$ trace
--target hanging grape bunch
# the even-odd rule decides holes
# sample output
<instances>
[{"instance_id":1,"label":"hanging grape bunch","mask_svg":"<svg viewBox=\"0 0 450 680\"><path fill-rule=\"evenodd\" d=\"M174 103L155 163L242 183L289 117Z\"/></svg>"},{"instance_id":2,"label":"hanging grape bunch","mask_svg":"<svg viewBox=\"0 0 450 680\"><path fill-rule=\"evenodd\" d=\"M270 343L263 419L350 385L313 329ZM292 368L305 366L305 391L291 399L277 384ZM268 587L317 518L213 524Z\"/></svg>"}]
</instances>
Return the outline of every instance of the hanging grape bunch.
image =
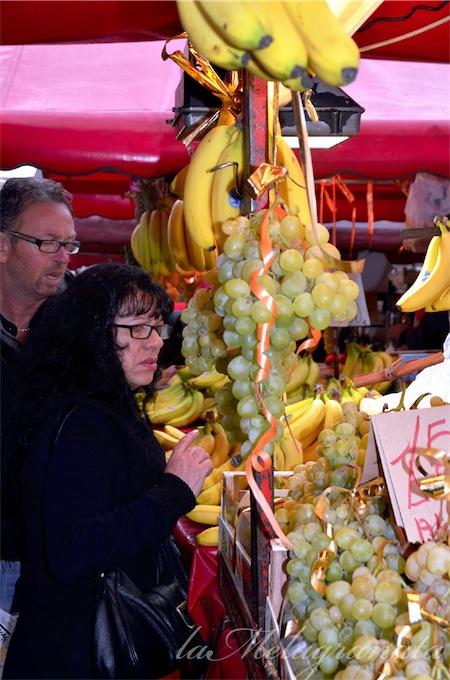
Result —
<instances>
[{"instance_id":1,"label":"hanging grape bunch","mask_svg":"<svg viewBox=\"0 0 450 680\"><path fill-rule=\"evenodd\" d=\"M197 374L210 370L214 364L229 375L231 382L215 394L225 427L233 439L242 442L241 455L246 456L269 425L255 392L254 381L260 367L256 360L257 326L273 322L270 332L270 348L265 352L270 362L269 374L263 382L261 395L270 414L279 421L284 412L283 395L290 371L296 363L296 343L309 337L312 326L320 331L328 327L331 321L351 321L357 314L358 285L342 271L328 271L321 248L334 257L341 257L335 247L328 243L329 233L325 227L318 225L318 246L312 227L305 227L297 216L289 214L279 219L270 207L268 232L274 256L270 268L264 272L260 238L260 226L266 211L224 222L221 229L227 237L223 243L223 251L218 260L218 283L209 289L198 289L181 316L185 324L182 351L189 369ZM253 280L274 299L273 309L255 295L251 288ZM255 271L259 276L251 278ZM280 424L279 435L283 432Z\"/></svg>"}]
</instances>

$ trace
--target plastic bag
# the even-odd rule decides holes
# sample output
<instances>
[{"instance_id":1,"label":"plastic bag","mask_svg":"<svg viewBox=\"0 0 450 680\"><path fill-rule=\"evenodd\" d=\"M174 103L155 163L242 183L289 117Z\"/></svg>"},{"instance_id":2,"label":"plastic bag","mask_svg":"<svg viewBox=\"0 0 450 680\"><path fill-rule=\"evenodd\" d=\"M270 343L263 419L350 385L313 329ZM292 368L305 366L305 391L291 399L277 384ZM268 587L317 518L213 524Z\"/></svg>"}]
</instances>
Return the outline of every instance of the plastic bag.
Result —
<instances>
[{"instance_id":1,"label":"plastic bag","mask_svg":"<svg viewBox=\"0 0 450 680\"><path fill-rule=\"evenodd\" d=\"M450 213L450 180L433 176L425 173L418 173L410 187L405 207L406 225L407 228L412 228L433 227L433 217L437 215L443 216Z\"/></svg>"}]
</instances>

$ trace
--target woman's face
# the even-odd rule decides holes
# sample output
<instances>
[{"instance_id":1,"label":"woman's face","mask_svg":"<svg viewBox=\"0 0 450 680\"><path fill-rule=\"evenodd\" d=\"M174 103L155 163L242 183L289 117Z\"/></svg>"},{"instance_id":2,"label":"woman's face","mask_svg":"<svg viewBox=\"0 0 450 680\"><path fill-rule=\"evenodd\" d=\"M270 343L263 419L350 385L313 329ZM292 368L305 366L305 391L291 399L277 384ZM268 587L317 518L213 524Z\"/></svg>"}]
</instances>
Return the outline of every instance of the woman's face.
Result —
<instances>
[{"instance_id":1,"label":"woman's face","mask_svg":"<svg viewBox=\"0 0 450 680\"><path fill-rule=\"evenodd\" d=\"M160 329L163 324L162 319L151 312L138 316L133 315L123 316L119 315L115 318L116 334L116 342L119 347L119 355L128 385L133 390L150 384L157 368L157 361L160 350L163 345L163 341L156 330L150 331L149 326ZM149 337L145 339L145 335L150 332Z\"/></svg>"}]
</instances>

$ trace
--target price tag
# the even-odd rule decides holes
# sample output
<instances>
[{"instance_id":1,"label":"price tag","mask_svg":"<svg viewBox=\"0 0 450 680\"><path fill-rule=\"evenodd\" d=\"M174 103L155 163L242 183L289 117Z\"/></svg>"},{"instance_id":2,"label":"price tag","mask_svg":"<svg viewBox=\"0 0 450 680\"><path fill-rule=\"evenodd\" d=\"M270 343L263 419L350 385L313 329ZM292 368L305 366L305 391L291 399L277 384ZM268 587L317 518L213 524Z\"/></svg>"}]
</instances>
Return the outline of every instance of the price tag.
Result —
<instances>
[{"instance_id":1,"label":"price tag","mask_svg":"<svg viewBox=\"0 0 450 680\"><path fill-rule=\"evenodd\" d=\"M371 426L363 473L361 482L365 482L380 474L385 478L396 522L404 529L408 542L423 542L431 540L436 530L448 523L448 508L445 499L437 501L423 495L418 484L423 477L415 464L418 448L435 448L450 451L450 405L409 411L387 413L372 417ZM427 458L426 465L430 475L438 475L444 473L444 466Z\"/></svg>"}]
</instances>

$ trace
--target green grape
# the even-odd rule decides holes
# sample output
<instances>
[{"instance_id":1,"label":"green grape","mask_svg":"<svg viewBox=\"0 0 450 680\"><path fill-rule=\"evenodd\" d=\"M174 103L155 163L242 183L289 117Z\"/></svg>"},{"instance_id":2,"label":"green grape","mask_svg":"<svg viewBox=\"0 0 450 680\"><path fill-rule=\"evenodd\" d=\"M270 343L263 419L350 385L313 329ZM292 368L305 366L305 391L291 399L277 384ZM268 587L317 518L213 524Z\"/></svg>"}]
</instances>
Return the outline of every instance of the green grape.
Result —
<instances>
[{"instance_id":1,"label":"green grape","mask_svg":"<svg viewBox=\"0 0 450 680\"><path fill-rule=\"evenodd\" d=\"M333 605L328 609L328 613L331 623L336 624L342 624L343 622L343 618L342 613L338 606L337 605Z\"/></svg>"},{"instance_id":2,"label":"green grape","mask_svg":"<svg viewBox=\"0 0 450 680\"><path fill-rule=\"evenodd\" d=\"M352 610L353 606L358 599L350 592L341 599L338 604L340 610L344 618L349 621L353 620Z\"/></svg>"},{"instance_id":3,"label":"green grape","mask_svg":"<svg viewBox=\"0 0 450 680\"><path fill-rule=\"evenodd\" d=\"M233 278L234 274L233 275L233 270L235 262L232 260L227 259L218 269L218 279L219 283L223 284L227 281Z\"/></svg>"},{"instance_id":4,"label":"green grape","mask_svg":"<svg viewBox=\"0 0 450 680\"><path fill-rule=\"evenodd\" d=\"M417 632L415 632L411 639L411 645L414 647L419 647L423 649L428 649L432 645L433 633L432 623L422 620L421 626Z\"/></svg>"},{"instance_id":5,"label":"green grape","mask_svg":"<svg viewBox=\"0 0 450 680\"><path fill-rule=\"evenodd\" d=\"M281 267L279 263L279 254L273 261L271 265L271 271L274 276L278 278L282 278L285 273L283 269Z\"/></svg>"},{"instance_id":6,"label":"green grape","mask_svg":"<svg viewBox=\"0 0 450 680\"><path fill-rule=\"evenodd\" d=\"M303 503L298 506L296 513L296 523L301 524L305 524L312 521L316 516L314 510L314 506L310 504ZM310 547L308 544L308 548Z\"/></svg>"},{"instance_id":7,"label":"green grape","mask_svg":"<svg viewBox=\"0 0 450 680\"><path fill-rule=\"evenodd\" d=\"M349 452L351 448L351 443L352 442L347 439L341 439L337 440L334 446L335 451L337 456L346 456Z\"/></svg>"},{"instance_id":8,"label":"green grape","mask_svg":"<svg viewBox=\"0 0 450 680\"><path fill-rule=\"evenodd\" d=\"M303 264L303 257L302 252L296 249L291 248L282 252L279 257L279 263L282 268L287 272L292 272L297 271L301 269Z\"/></svg>"},{"instance_id":9,"label":"green grape","mask_svg":"<svg viewBox=\"0 0 450 680\"><path fill-rule=\"evenodd\" d=\"M229 330L225 330L223 333L223 340L226 345L227 349L232 349L240 347L241 341L241 336L237 333L233 331Z\"/></svg>"},{"instance_id":10,"label":"green grape","mask_svg":"<svg viewBox=\"0 0 450 680\"><path fill-rule=\"evenodd\" d=\"M353 643L354 636L353 631L353 627L349 625L345 625L340 629L339 634L339 642L347 652L351 647Z\"/></svg>"},{"instance_id":11,"label":"green grape","mask_svg":"<svg viewBox=\"0 0 450 680\"><path fill-rule=\"evenodd\" d=\"M398 554L394 555L395 554L387 555L385 559L388 569L395 571L400 574L403 574L405 571L405 561L402 556Z\"/></svg>"},{"instance_id":12,"label":"green grape","mask_svg":"<svg viewBox=\"0 0 450 680\"><path fill-rule=\"evenodd\" d=\"M280 232L282 236L289 240L294 239L303 239L304 229L300 219L296 216L288 215L282 219L280 223Z\"/></svg>"},{"instance_id":13,"label":"green grape","mask_svg":"<svg viewBox=\"0 0 450 680\"><path fill-rule=\"evenodd\" d=\"M303 636L307 641L311 643L316 641L318 636L318 630L312 626L308 619L303 626L301 631Z\"/></svg>"},{"instance_id":14,"label":"green grape","mask_svg":"<svg viewBox=\"0 0 450 680\"><path fill-rule=\"evenodd\" d=\"M234 299L243 298L247 298L250 293L250 289L249 285L244 279L234 278L227 281L224 285L225 293L230 297Z\"/></svg>"},{"instance_id":15,"label":"green grape","mask_svg":"<svg viewBox=\"0 0 450 680\"><path fill-rule=\"evenodd\" d=\"M309 328L306 322L303 318L293 317L287 328L287 330L293 340L299 340L308 336L309 332Z\"/></svg>"},{"instance_id":16,"label":"green grape","mask_svg":"<svg viewBox=\"0 0 450 680\"><path fill-rule=\"evenodd\" d=\"M351 550L347 550L342 552L339 558L340 564L343 570L351 574L358 565L358 562L350 551Z\"/></svg>"},{"instance_id":17,"label":"green grape","mask_svg":"<svg viewBox=\"0 0 450 680\"><path fill-rule=\"evenodd\" d=\"M323 283L333 290L334 292L338 291L340 283L340 279L335 272L324 272L317 277L317 283Z\"/></svg>"},{"instance_id":18,"label":"green grape","mask_svg":"<svg viewBox=\"0 0 450 680\"><path fill-rule=\"evenodd\" d=\"M273 320L273 314L266 306L263 302L258 300L253 303L251 311L251 318L258 324L267 323Z\"/></svg>"},{"instance_id":19,"label":"green grape","mask_svg":"<svg viewBox=\"0 0 450 680\"><path fill-rule=\"evenodd\" d=\"M273 395L269 395L264 397L264 401L265 405L273 417L277 418L281 418L284 413L284 405L282 401L277 396Z\"/></svg>"},{"instance_id":20,"label":"green grape","mask_svg":"<svg viewBox=\"0 0 450 680\"><path fill-rule=\"evenodd\" d=\"M317 222L315 231L317 235L318 242L323 246L325 244L329 241L330 235L328 229L323 225ZM304 238L309 245L318 243L314 234L314 230L312 225L307 225L305 228Z\"/></svg>"},{"instance_id":21,"label":"green grape","mask_svg":"<svg viewBox=\"0 0 450 680\"><path fill-rule=\"evenodd\" d=\"M363 575L354 575L351 586L351 590L352 594L359 598L366 598L370 600L374 599L374 585L369 576Z\"/></svg>"},{"instance_id":22,"label":"green grape","mask_svg":"<svg viewBox=\"0 0 450 680\"><path fill-rule=\"evenodd\" d=\"M253 362L254 356L254 348L250 347L250 348L246 347L242 347L241 350L241 356L245 359L250 362ZM253 379L252 372L251 374L251 375Z\"/></svg>"},{"instance_id":23,"label":"green grape","mask_svg":"<svg viewBox=\"0 0 450 680\"><path fill-rule=\"evenodd\" d=\"M190 301L190 305L195 308L201 310L209 302L210 298L209 290L205 288L198 288L195 292L193 296Z\"/></svg>"},{"instance_id":24,"label":"green grape","mask_svg":"<svg viewBox=\"0 0 450 680\"><path fill-rule=\"evenodd\" d=\"M305 291L307 284L306 278L301 271L294 271L288 273L285 275L281 284L281 292L285 295L292 299L301 293Z\"/></svg>"},{"instance_id":25,"label":"green grape","mask_svg":"<svg viewBox=\"0 0 450 680\"><path fill-rule=\"evenodd\" d=\"M235 299L231 307L231 314L235 316L236 320L242 318L249 317L252 305L252 300L244 298Z\"/></svg>"},{"instance_id":26,"label":"green grape","mask_svg":"<svg viewBox=\"0 0 450 680\"><path fill-rule=\"evenodd\" d=\"M323 626L319 632L318 639L318 644L322 647L333 647L338 645L339 639L339 633L337 627L330 623Z\"/></svg>"},{"instance_id":27,"label":"green grape","mask_svg":"<svg viewBox=\"0 0 450 680\"><path fill-rule=\"evenodd\" d=\"M359 562L367 562L373 554L373 549L372 545L368 540L359 538L353 542L350 548L351 555Z\"/></svg>"},{"instance_id":28,"label":"green grape","mask_svg":"<svg viewBox=\"0 0 450 680\"><path fill-rule=\"evenodd\" d=\"M242 272L245 262L244 260L238 260L240 261L235 262L233 268L233 278L240 279L242 279L242 275L241 277Z\"/></svg>"},{"instance_id":29,"label":"green grape","mask_svg":"<svg viewBox=\"0 0 450 680\"><path fill-rule=\"evenodd\" d=\"M300 537L294 544L294 555L300 559L304 560L307 554L310 549L310 545L307 541Z\"/></svg>"},{"instance_id":30,"label":"green grape","mask_svg":"<svg viewBox=\"0 0 450 680\"><path fill-rule=\"evenodd\" d=\"M194 320L196 316L196 312L193 308L189 307L186 307L181 313L180 317L184 324L188 324ZM221 289L217 289L219 290L215 292L217 292Z\"/></svg>"},{"instance_id":31,"label":"green grape","mask_svg":"<svg viewBox=\"0 0 450 680\"><path fill-rule=\"evenodd\" d=\"M323 532L319 523L314 521L310 521L303 525L303 535L306 541L310 543L316 535L317 535Z\"/></svg>"},{"instance_id":32,"label":"green grape","mask_svg":"<svg viewBox=\"0 0 450 680\"><path fill-rule=\"evenodd\" d=\"M234 331L235 329L235 317L230 314L226 314L223 318L223 325L225 330L230 331Z\"/></svg>"},{"instance_id":33,"label":"green grape","mask_svg":"<svg viewBox=\"0 0 450 680\"><path fill-rule=\"evenodd\" d=\"M339 666L339 658L336 656L327 655L320 661L319 666L320 669L325 675L330 676L334 675ZM314 676L316 679L318 676L316 673Z\"/></svg>"},{"instance_id":34,"label":"green grape","mask_svg":"<svg viewBox=\"0 0 450 680\"><path fill-rule=\"evenodd\" d=\"M319 330L325 330L330 325L331 317L329 310L316 308L312 310L309 316L309 319L313 327Z\"/></svg>"},{"instance_id":35,"label":"green grape","mask_svg":"<svg viewBox=\"0 0 450 680\"><path fill-rule=\"evenodd\" d=\"M442 576L448 572L450 568L450 548L445 545L437 545L429 550L427 557L426 564L427 569L433 574Z\"/></svg>"},{"instance_id":36,"label":"green grape","mask_svg":"<svg viewBox=\"0 0 450 680\"><path fill-rule=\"evenodd\" d=\"M248 335L256 333L256 323L248 316L242 316L244 317L237 318L234 325L234 330L240 335Z\"/></svg>"},{"instance_id":37,"label":"green grape","mask_svg":"<svg viewBox=\"0 0 450 680\"><path fill-rule=\"evenodd\" d=\"M251 418L241 418L240 421L240 429L246 434L248 434L252 428L251 422Z\"/></svg>"},{"instance_id":38,"label":"green grape","mask_svg":"<svg viewBox=\"0 0 450 680\"><path fill-rule=\"evenodd\" d=\"M257 345L257 337L253 334L244 334L239 336L240 340L240 343L243 348L247 348L254 349Z\"/></svg>"},{"instance_id":39,"label":"green grape","mask_svg":"<svg viewBox=\"0 0 450 680\"><path fill-rule=\"evenodd\" d=\"M293 302L285 295L281 294L277 294L274 299L276 304L277 314L276 313L277 324L281 320L286 320L290 321L294 311Z\"/></svg>"},{"instance_id":40,"label":"green grape","mask_svg":"<svg viewBox=\"0 0 450 680\"><path fill-rule=\"evenodd\" d=\"M373 606L371 602L367 599L359 598L355 600L352 606L351 613L354 619L358 621L366 620L370 619L372 611Z\"/></svg>"},{"instance_id":41,"label":"green grape","mask_svg":"<svg viewBox=\"0 0 450 680\"><path fill-rule=\"evenodd\" d=\"M357 620L354 627L354 634L356 638L363 635L368 635L373 637L377 637L377 629L373 621L369 620Z\"/></svg>"},{"instance_id":42,"label":"green grape","mask_svg":"<svg viewBox=\"0 0 450 680\"><path fill-rule=\"evenodd\" d=\"M257 277L256 282L258 284L267 291L269 295L273 297L280 292L280 285L275 279L265 273L264 275Z\"/></svg>"},{"instance_id":43,"label":"green grape","mask_svg":"<svg viewBox=\"0 0 450 680\"><path fill-rule=\"evenodd\" d=\"M250 283L253 272L262 270L264 266L262 259L253 259L245 262L241 272L241 278Z\"/></svg>"},{"instance_id":44,"label":"green grape","mask_svg":"<svg viewBox=\"0 0 450 680\"><path fill-rule=\"evenodd\" d=\"M237 411L238 415L244 418L251 418L257 415L259 411L259 403L254 396L244 396L238 403L237 407Z\"/></svg>"},{"instance_id":45,"label":"green grape","mask_svg":"<svg viewBox=\"0 0 450 680\"><path fill-rule=\"evenodd\" d=\"M241 259L244 247L246 240L245 236L241 233L233 233L223 242L223 251L229 258L233 260L237 260Z\"/></svg>"},{"instance_id":46,"label":"green grape","mask_svg":"<svg viewBox=\"0 0 450 680\"><path fill-rule=\"evenodd\" d=\"M217 338L215 340L211 342L211 348L210 346L212 358L216 359L225 356L227 352L225 344L222 340L221 340Z\"/></svg>"},{"instance_id":47,"label":"green grape","mask_svg":"<svg viewBox=\"0 0 450 680\"><path fill-rule=\"evenodd\" d=\"M383 629L387 629L394 626L397 613L397 610L392 606L388 604L382 603L378 603L374 605L372 612L372 619L376 625Z\"/></svg>"},{"instance_id":48,"label":"green grape","mask_svg":"<svg viewBox=\"0 0 450 680\"><path fill-rule=\"evenodd\" d=\"M326 625L330 624L330 619L329 614L327 608L320 607L312 610L309 615L309 621L311 625L319 631Z\"/></svg>"},{"instance_id":49,"label":"green grape","mask_svg":"<svg viewBox=\"0 0 450 680\"><path fill-rule=\"evenodd\" d=\"M343 422L338 424L335 428L335 432L337 437L345 439L354 436L355 432L354 426L347 422Z\"/></svg>"},{"instance_id":50,"label":"green grape","mask_svg":"<svg viewBox=\"0 0 450 680\"><path fill-rule=\"evenodd\" d=\"M318 283L312 288L311 293L312 298L315 305L321 309L325 309L329 310L330 306L331 306L334 294L334 291L323 283Z\"/></svg>"},{"instance_id":51,"label":"green grape","mask_svg":"<svg viewBox=\"0 0 450 680\"><path fill-rule=\"evenodd\" d=\"M291 582L288 587L287 594L289 601L293 604L298 604L304 602L308 599L305 589L305 585L301 582Z\"/></svg>"},{"instance_id":52,"label":"green grape","mask_svg":"<svg viewBox=\"0 0 450 680\"><path fill-rule=\"evenodd\" d=\"M334 430L330 429L325 429L320 432L320 433L318 437L318 441L325 446L329 446L334 444L336 441L336 436Z\"/></svg>"},{"instance_id":53,"label":"green grape","mask_svg":"<svg viewBox=\"0 0 450 680\"><path fill-rule=\"evenodd\" d=\"M326 596L327 600L333 604L338 604L341 598L350 593L350 584L343 580L330 583L327 587Z\"/></svg>"},{"instance_id":54,"label":"green grape","mask_svg":"<svg viewBox=\"0 0 450 680\"><path fill-rule=\"evenodd\" d=\"M338 547L344 550L348 550L351 546L354 541L358 538L358 534L354 529L347 527L342 527L336 531L335 535L335 539Z\"/></svg>"},{"instance_id":55,"label":"green grape","mask_svg":"<svg viewBox=\"0 0 450 680\"><path fill-rule=\"evenodd\" d=\"M286 381L278 374L270 371L268 378L264 382L265 386L269 393L280 396L285 392L286 385Z\"/></svg>"},{"instance_id":56,"label":"green grape","mask_svg":"<svg viewBox=\"0 0 450 680\"><path fill-rule=\"evenodd\" d=\"M243 255L246 260L254 260L260 258L261 254L259 241L254 239L249 239L245 244L243 248Z\"/></svg>"},{"instance_id":57,"label":"green grape","mask_svg":"<svg viewBox=\"0 0 450 680\"><path fill-rule=\"evenodd\" d=\"M303 292L296 296L293 301L293 310L297 316L304 318L310 316L315 307L314 302L312 298L311 293L307 292Z\"/></svg>"},{"instance_id":58,"label":"green grape","mask_svg":"<svg viewBox=\"0 0 450 680\"><path fill-rule=\"evenodd\" d=\"M217 331L222 325L222 318L213 311L208 311L204 313L204 324L207 330L211 332Z\"/></svg>"},{"instance_id":59,"label":"green grape","mask_svg":"<svg viewBox=\"0 0 450 680\"><path fill-rule=\"evenodd\" d=\"M289 331L287 329L274 326L270 332L270 337L272 346L278 349L282 349L288 346L290 342L291 338Z\"/></svg>"},{"instance_id":60,"label":"green grape","mask_svg":"<svg viewBox=\"0 0 450 680\"><path fill-rule=\"evenodd\" d=\"M375 589L375 598L377 602L385 603L392 605L396 604L400 601L402 594L402 589L399 583L385 580L378 583Z\"/></svg>"},{"instance_id":61,"label":"green grape","mask_svg":"<svg viewBox=\"0 0 450 680\"><path fill-rule=\"evenodd\" d=\"M305 276L309 279L315 279L319 277L323 272L323 266L322 262L318 259L314 258L310 258L304 262L303 267L303 272Z\"/></svg>"},{"instance_id":62,"label":"green grape","mask_svg":"<svg viewBox=\"0 0 450 680\"><path fill-rule=\"evenodd\" d=\"M359 294L359 287L357 283L351 279L347 279L341 278L339 288L339 293L343 295L348 301L354 301L358 298Z\"/></svg>"},{"instance_id":63,"label":"green grape","mask_svg":"<svg viewBox=\"0 0 450 680\"><path fill-rule=\"evenodd\" d=\"M342 295L338 293L335 293L329 308L330 313L336 320L341 321L345 321L347 317L348 311L348 303L346 298Z\"/></svg>"},{"instance_id":64,"label":"green grape","mask_svg":"<svg viewBox=\"0 0 450 680\"><path fill-rule=\"evenodd\" d=\"M358 307L355 301L349 301L347 307L347 309L346 320L350 322L351 321L357 316L358 312Z\"/></svg>"},{"instance_id":65,"label":"green grape","mask_svg":"<svg viewBox=\"0 0 450 680\"><path fill-rule=\"evenodd\" d=\"M368 635L364 635L355 638L352 649L350 651L350 655L354 657L359 662L363 664L373 663L377 657L379 653L378 641L375 637Z\"/></svg>"},{"instance_id":66,"label":"green grape","mask_svg":"<svg viewBox=\"0 0 450 680\"><path fill-rule=\"evenodd\" d=\"M379 536L383 536L386 527L386 523L384 519L377 515L370 515L365 518L364 523L364 527L367 535L372 537Z\"/></svg>"},{"instance_id":67,"label":"green grape","mask_svg":"<svg viewBox=\"0 0 450 680\"><path fill-rule=\"evenodd\" d=\"M238 380L243 379L248 377L250 372L251 364L240 356L236 356L230 361L228 365L228 374L232 380Z\"/></svg>"},{"instance_id":68,"label":"green grape","mask_svg":"<svg viewBox=\"0 0 450 680\"><path fill-rule=\"evenodd\" d=\"M197 339L193 336L188 336L183 339L181 347L181 351L184 357L190 356L198 352L198 344Z\"/></svg>"},{"instance_id":69,"label":"green grape","mask_svg":"<svg viewBox=\"0 0 450 680\"><path fill-rule=\"evenodd\" d=\"M327 570L326 575L326 579L328 583L340 580L342 576L342 570L340 565L337 560L333 560Z\"/></svg>"}]
</instances>

